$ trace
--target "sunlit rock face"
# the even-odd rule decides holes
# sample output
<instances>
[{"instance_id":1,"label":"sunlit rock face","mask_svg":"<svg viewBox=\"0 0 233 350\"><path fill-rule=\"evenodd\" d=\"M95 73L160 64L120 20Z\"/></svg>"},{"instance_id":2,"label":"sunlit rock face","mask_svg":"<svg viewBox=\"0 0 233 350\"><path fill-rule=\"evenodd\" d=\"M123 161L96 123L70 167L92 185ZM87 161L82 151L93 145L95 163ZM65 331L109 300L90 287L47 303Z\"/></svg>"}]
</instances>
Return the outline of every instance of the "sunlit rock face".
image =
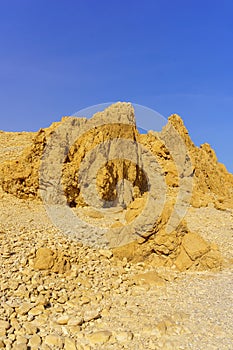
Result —
<instances>
[{"instance_id":1,"label":"sunlit rock face","mask_svg":"<svg viewBox=\"0 0 233 350\"><path fill-rule=\"evenodd\" d=\"M189 232L185 220L185 211L189 206L198 207L214 206L218 209L233 208L233 177L222 164L218 163L215 153L207 143L198 148L194 145L180 117L175 114L168 118L168 122L161 132L152 131L141 134L137 131L133 105L119 102L94 115L91 119L68 117L64 117L60 122L54 123L48 128L39 130L19 155L0 163L0 184L4 191L22 199L35 199L40 200L46 198L54 204L67 205L90 224L105 228L105 244L115 248L114 255L136 261L152 258L159 265L175 266L181 270L197 267L202 268L217 268L222 264L219 252L197 235Z\"/></svg>"}]
</instances>

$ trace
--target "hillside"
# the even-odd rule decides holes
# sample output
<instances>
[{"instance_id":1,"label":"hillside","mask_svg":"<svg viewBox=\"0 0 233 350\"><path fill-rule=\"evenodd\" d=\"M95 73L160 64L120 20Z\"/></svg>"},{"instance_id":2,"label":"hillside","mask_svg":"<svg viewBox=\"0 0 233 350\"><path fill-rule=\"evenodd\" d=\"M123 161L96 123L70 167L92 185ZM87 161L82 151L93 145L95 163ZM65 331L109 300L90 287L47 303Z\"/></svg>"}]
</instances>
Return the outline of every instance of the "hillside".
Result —
<instances>
[{"instance_id":1,"label":"hillside","mask_svg":"<svg viewBox=\"0 0 233 350\"><path fill-rule=\"evenodd\" d=\"M161 132L151 131L146 134L140 134L136 127L133 107L128 103L118 103L95 115L91 119L66 117L47 128L34 133L20 132L16 133L0 132L0 218L1 260L2 272L0 280L0 348L13 349L204 349L230 349L233 339L232 305L233 221L233 177L217 159L215 153L207 143L199 147L194 145L181 118L175 114L169 117L168 123Z\"/></svg>"}]
</instances>

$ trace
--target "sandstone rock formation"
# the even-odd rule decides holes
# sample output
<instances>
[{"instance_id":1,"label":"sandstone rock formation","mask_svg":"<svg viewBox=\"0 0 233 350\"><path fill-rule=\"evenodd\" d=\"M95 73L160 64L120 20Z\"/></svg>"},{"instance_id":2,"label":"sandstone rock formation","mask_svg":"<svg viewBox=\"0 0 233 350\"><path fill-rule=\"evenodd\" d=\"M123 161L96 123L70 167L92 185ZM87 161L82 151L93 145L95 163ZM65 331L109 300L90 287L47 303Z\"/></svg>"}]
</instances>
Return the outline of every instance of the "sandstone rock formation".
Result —
<instances>
[{"instance_id":1,"label":"sandstone rock formation","mask_svg":"<svg viewBox=\"0 0 233 350\"><path fill-rule=\"evenodd\" d=\"M86 154L97 145L111 139L128 139L139 142L147 147L159 159L163 169L167 184L173 188L178 186L177 169L163 141L164 131L157 133L150 132L145 135L140 135L136 129L133 108L130 104L119 103L109 107L103 112L97 113L93 118L93 128L82 134L71 146L65 160L63 172L63 183L68 203L75 206L82 204L83 200L79 196L79 185L77 176L80 165ZM197 207L205 206L211 203L220 208L233 208L233 175L228 173L224 165L218 162L214 150L206 143L197 148L193 143L190 138L181 118L177 115L172 115L168 120L168 124L172 125L177 131L184 141L190 156L194 174L194 186L192 204ZM39 197L39 168L45 145L61 124L65 124L69 118L75 127L76 118L64 117L61 122L53 123L48 129L41 129L35 135L31 146L25 149L18 159L6 161L1 166L0 183L6 193L11 193L21 198L30 198ZM99 169L96 181L101 197L106 200L116 199L116 185L119 180L126 178L133 184L134 198L141 196L147 189L146 179L138 166L133 165L126 161L118 160L109 162ZM79 118L83 123L87 123L86 118ZM122 118L126 118L126 122Z\"/></svg>"},{"instance_id":2,"label":"sandstone rock formation","mask_svg":"<svg viewBox=\"0 0 233 350\"><path fill-rule=\"evenodd\" d=\"M195 207L199 207L208 206L208 204L213 203L215 207L220 209L233 208L233 174L229 173L224 165L218 162L215 152L207 142L199 147L195 147L189 136L181 118L176 115L174 115L169 118L169 122L175 127L184 140L189 152L194 170L194 187L192 195L192 200L191 204Z\"/></svg>"},{"instance_id":3,"label":"sandstone rock formation","mask_svg":"<svg viewBox=\"0 0 233 350\"><path fill-rule=\"evenodd\" d=\"M47 270L51 269L53 272L60 273L64 273L70 270L70 264L69 259L63 256L64 255L60 252L53 252L51 249L43 247L37 250L36 255L34 261L34 269L37 270Z\"/></svg>"},{"instance_id":4,"label":"sandstone rock formation","mask_svg":"<svg viewBox=\"0 0 233 350\"><path fill-rule=\"evenodd\" d=\"M89 120L82 118L64 117L60 122L52 124L49 128L40 130L35 136L31 146L27 147L17 159L7 160L0 165L0 184L5 192L24 199L35 199L46 198L55 205L67 205L89 222L105 228L105 240L111 246L116 257L137 261L147 260L158 266L175 266L180 270L193 269L220 268L222 261L221 256L216 246L203 240L198 234L189 231L184 219L185 211L190 205L197 207L212 205L219 209L233 208L233 175L228 173L225 167L217 161L216 155L207 143L197 148L191 140L181 118L177 115L173 115L168 119L168 123L160 133L151 131L146 134L140 135L136 127L133 107L127 103L117 103L96 114ZM60 271L68 266L61 261L56 266L53 253L39 251L35 259L35 269L51 268ZM107 210L114 208L118 210L117 214ZM156 192L151 190L157 183ZM112 214L113 220L108 221Z\"/></svg>"}]
</instances>

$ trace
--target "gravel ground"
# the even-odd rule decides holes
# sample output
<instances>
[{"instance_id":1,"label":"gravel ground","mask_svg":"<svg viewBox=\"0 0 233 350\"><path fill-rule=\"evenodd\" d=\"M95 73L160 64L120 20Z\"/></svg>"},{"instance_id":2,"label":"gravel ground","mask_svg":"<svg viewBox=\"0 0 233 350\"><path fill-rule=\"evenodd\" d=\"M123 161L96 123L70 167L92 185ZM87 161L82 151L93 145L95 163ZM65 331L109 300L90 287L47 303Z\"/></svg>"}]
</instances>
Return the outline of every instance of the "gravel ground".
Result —
<instances>
[{"instance_id":1,"label":"gravel ground","mask_svg":"<svg viewBox=\"0 0 233 350\"><path fill-rule=\"evenodd\" d=\"M201 234L203 238L210 242L214 242L218 245L221 252L223 256L227 259L233 259L233 210L226 210L224 211L218 210L212 207L207 207L205 208L198 208L196 209L192 208L190 209L186 218L190 230Z\"/></svg>"},{"instance_id":2,"label":"gravel ground","mask_svg":"<svg viewBox=\"0 0 233 350\"><path fill-rule=\"evenodd\" d=\"M233 326L232 303L233 271L231 264L218 273L208 272L191 272L181 273L163 268L153 268L142 263L132 265L126 261L118 261L111 257L104 257L100 251L84 247L59 233L47 217L41 202L20 200L0 192L1 201L0 222L1 248L1 262L0 297L1 301L0 324L0 344L7 349L156 349L232 349L233 337ZM187 220L191 228L203 233L203 237L219 244L223 253L229 260L232 249L232 212L223 212L210 208L190 209ZM67 255L71 258L72 268L70 273L59 274L45 271L38 272L33 269L32 261L36 250L43 245ZM152 270L160 276L162 283L142 284L133 283L135 276ZM205 223L202 231L201 221Z\"/></svg>"}]
</instances>

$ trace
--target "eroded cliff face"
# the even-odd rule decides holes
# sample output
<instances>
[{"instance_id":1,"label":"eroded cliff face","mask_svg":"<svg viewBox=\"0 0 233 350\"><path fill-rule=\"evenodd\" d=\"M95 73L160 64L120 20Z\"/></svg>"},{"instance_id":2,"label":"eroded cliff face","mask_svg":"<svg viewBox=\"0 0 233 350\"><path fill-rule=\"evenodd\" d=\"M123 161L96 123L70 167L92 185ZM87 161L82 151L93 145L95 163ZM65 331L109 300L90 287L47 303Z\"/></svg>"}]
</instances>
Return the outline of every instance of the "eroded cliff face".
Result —
<instances>
[{"instance_id":1,"label":"eroded cliff face","mask_svg":"<svg viewBox=\"0 0 233 350\"><path fill-rule=\"evenodd\" d=\"M192 200L191 204L195 207L205 207L212 203L213 203L216 208L220 209L233 208L233 174L229 173L224 165L218 162L215 152L207 142L199 147L196 147L191 140L181 118L176 115L172 115L169 119L170 122L183 138L188 149L194 171L194 187L192 193Z\"/></svg>"},{"instance_id":2,"label":"eroded cliff face","mask_svg":"<svg viewBox=\"0 0 233 350\"><path fill-rule=\"evenodd\" d=\"M225 167L217 161L216 155L209 145L205 144L198 148L192 142L181 118L177 115L173 115L168 119L168 123L161 132L150 132L140 135L136 127L133 107L128 103L117 103L94 115L91 119L67 117L36 133L32 144L23 150L22 154L16 159L7 160L0 164L0 183L4 191L24 199L40 199L41 195L40 189L45 192L48 187L55 203L61 187L67 204L88 221L108 228L106 236L110 246L114 248L114 256L134 261L148 260L151 264L171 266L175 265L180 270L193 269L220 268L222 261L221 256L214 242L207 242L197 234L189 231L185 222L185 211L190 205L197 207L212 205L219 209L233 208L233 175L228 173ZM113 220L108 220L110 212L104 213L107 208L118 208L118 212ZM156 202L161 208L153 223L153 206ZM151 195L151 186L157 183L156 193ZM147 207L151 196L152 207ZM138 222L141 226L141 232L137 231ZM41 176L41 167L46 176ZM61 162L56 165L58 158ZM46 164L50 170L46 171ZM46 157L49 163L45 163Z\"/></svg>"},{"instance_id":3,"label":"eroded cliff face","mask_svg":"<svg viewBox=\"0 0 233 350\"><path fill-rule=\"evenodd\" d=\"M28 133L31 137L26 147L22 147L21 153L16 157L11 157L0 163L0 184L4 191L11 194L23 199L30 199L39 198L39 171L41 160L46 143L48 139L53 132L60 123L53 123L49 128L45 129L40 129L34 136L32 133ZM5 133L8 134L9 143L14 136L14 133ZM23 142L19 142L20 145Z\"/></svg>"}]
</instances>

